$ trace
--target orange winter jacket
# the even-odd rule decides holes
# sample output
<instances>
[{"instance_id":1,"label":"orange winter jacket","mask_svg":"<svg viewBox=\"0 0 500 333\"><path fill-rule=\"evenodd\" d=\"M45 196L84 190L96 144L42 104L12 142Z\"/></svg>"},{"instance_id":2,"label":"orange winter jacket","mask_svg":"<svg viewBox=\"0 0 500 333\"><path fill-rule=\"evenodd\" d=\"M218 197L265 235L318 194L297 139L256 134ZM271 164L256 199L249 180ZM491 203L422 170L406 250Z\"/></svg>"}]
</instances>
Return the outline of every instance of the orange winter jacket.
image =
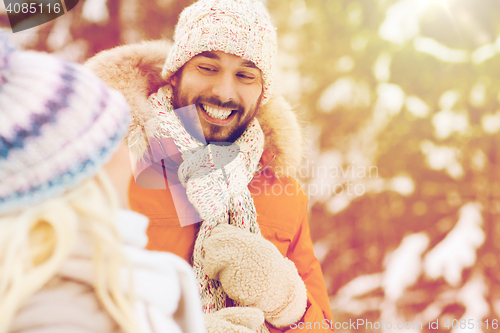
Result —
<instances>
[{"instance_id":1,"label":"orange winter jacket","mask_svg":"<svg viewBox=\"0 0 500 333\"><path fill-rule=\"evenodd\" d=\"M253 178L249 185L249 189L253 197L258 215L257 219L263 237L270 241L278 248L281 253L295 263L296 267L306 286L308 295L307 309L301 321L290 326L285 332L327 332L334 327L327 294L320 264L314 254L309 228L307 214L307 198L300 186L292 177L277 177L267 168ZM129 190L129 202L132 209L146 216L151 220L147 231L149 239L147 248L151 250L173 252L191 263L191 258L197 233L201 223L193 224L181 227L170 190L153 190L140 188L132 179ZM269 327L270 332L281 332L277 329ZM270 155L264 154L263 160Z\"/></svg>"},{"instance_id":2,"label":"orange winter jacket","mask_svg":"<svg viewBox=\"0 0 500 333\"><path fill-rule=\"evenodd\" d=\"M314 254L307 217L307 198L293 177L301 163L304 144L303 135L295 114L285 99L278 94L273 94L267 103L259 108L256 114L265 137L264 152L261 159L262 172L255 175L249 186L257 211L257 219L263 236L274 244L282 254L294 262L307 288L308 298L307 309L301 322L291 325L286 332L327 332L334 326L324 281L319 262ZM171 44L165 41L151 41L122 46L102 52L87 61L86 66L92 70L111 87L122 92L130 105L133 119L126 139L131 147L131 154L136 157L143 155L148 144L142 133L146 133L151 121L156 115L151 113L151 106L148 97L162 86L170 83L162 79L161 72ZM173 252L190 262L199 223L181 227L174 205L172 192L177 199L180 191L166 189L158 190L141 188L132 180L129 187L129 202L132 209L147 216L151 220L147 231L149 238L148 249ZM279 332L274 328L270 328L270 332ZM159 182L164 182L162 174Z\"/></svg>"}]
</instances>

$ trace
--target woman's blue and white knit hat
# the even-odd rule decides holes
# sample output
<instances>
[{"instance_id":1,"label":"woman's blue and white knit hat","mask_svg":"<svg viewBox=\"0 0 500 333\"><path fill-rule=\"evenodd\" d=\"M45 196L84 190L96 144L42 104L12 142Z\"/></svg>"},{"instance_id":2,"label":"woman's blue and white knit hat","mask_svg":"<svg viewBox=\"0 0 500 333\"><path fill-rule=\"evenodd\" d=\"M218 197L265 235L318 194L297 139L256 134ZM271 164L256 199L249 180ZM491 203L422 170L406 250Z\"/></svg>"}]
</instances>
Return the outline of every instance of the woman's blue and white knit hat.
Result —
<instances>
[{"instance_id":1,"label":"woman's blue and white knit hat","mask_svg":"<svg viewBox=\"0 0 500 333\"><path fill-rule=\"evenodd\" d=\"M85 179L91 177L109 160L127 131L130 120L129 107L124 97L118 92L109 88L94 74L80 65L64 61L47 54L31 51L19 51L9 43L7 35L0 33L0 215L14 211L59 195L72 188Z\"/></svg>"}]
</instances>

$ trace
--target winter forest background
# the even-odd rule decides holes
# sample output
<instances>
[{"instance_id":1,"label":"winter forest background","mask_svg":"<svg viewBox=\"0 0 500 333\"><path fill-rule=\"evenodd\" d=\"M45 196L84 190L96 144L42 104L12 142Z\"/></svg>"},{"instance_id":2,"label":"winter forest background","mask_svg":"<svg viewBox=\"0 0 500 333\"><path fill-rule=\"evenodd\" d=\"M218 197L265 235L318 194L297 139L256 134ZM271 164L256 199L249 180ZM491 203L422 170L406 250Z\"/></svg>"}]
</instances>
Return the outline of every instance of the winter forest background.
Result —
<instances>
[{"instance_id":1,"label":"winter forest background","mask_svg":"<svg viewBox=\"0 0 500 333\"><path fill-rule=\"evenodd\" d=\"M472 320L474 327L467 332L494 332L493 319L500 319L500 184L500 0L268 0L267 4L278 28L280 52L278 58L279 76L277 86L296 108L304 121L310 139L307 159L300 171L303 186L310 198L310 222L316 254L321 261L335 319L340 322L361 319L377 322L422 322L424 326L402 329L411 332L429 331L427 323L439 319L441 331L460 332L460 326L455 322L456 329L443 327L447 320ZM193 1L177 0L82 0L70 13L41 26L15 34L16 42L25 48L47 51L80 63L100 50L145 39L171 38L179 12ZM9 27L4 5L0 3L0 26ZM372 331L362 326L355 331Z\"/></svg>"}]
</instances>

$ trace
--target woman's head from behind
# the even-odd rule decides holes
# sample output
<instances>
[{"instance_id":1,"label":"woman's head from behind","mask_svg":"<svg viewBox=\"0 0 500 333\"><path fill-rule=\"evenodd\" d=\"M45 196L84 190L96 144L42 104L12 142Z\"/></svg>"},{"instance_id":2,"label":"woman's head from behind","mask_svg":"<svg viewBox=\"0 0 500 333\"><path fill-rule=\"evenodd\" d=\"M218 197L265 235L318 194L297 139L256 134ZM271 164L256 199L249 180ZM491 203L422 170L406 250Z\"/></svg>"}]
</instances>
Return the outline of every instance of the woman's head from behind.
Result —
<instances>
[{"instance_id":1,"label":"woman's head from behind","mask_svg":"<svg viewBox=\"0 0 500 333\"><path fill-rule=\"evenodd\" d=\"M117 286L118 267L124 262L120 247L119 239L113 224L118 203L112 184L101 169L110 159L118 148L128 128L130 117L129 108L122 94L109 88L95 75L80 65L64 61L43 53L16 50L9 42L5 33L0 32L0 332L6 331L14 313L25 299L42 287L54 274L71 251L79 231L84 224L94 239L95 249L94 261L96 281L100 279L101 283L94 288L105 308L125 330L130 331L134 324L125 319L132 310Z\"/></svg>"}]
</instances>

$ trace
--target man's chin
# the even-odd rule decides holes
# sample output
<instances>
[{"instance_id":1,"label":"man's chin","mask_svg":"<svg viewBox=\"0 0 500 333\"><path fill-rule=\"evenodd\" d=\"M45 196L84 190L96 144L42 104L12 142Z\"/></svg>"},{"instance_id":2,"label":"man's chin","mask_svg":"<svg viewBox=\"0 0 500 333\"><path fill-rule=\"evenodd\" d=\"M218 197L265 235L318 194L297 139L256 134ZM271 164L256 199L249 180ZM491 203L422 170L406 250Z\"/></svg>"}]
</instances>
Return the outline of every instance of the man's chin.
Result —
<instances>
[{"instance_id":1,"label":"man's chin","mask_svg":"<svg viewBox=\"0 0 500 333\"><path fill-rule=\"evenodd\" d=\"M241 124L235 128L224 128L222 129L217 126L212 126L204 129L204 133L207 143L234 143L237 139L241 137L247 128L254 117L247 119L243 124Z\"/></svg>"},{"instance_id":2,"label":"man's chin","mask_svg":"<svg viewBox=\"0 0 500 333\"><path fill-rule=\"evenodd\" d=\"M206 132L205 135L206 141L207 143L223 145L225 143L229 143L231 144L238 139L240 135L238 135L232 132L230 133L214 133L214 131L209 130L211 131Z\"/></svg>"}]
</instances>

